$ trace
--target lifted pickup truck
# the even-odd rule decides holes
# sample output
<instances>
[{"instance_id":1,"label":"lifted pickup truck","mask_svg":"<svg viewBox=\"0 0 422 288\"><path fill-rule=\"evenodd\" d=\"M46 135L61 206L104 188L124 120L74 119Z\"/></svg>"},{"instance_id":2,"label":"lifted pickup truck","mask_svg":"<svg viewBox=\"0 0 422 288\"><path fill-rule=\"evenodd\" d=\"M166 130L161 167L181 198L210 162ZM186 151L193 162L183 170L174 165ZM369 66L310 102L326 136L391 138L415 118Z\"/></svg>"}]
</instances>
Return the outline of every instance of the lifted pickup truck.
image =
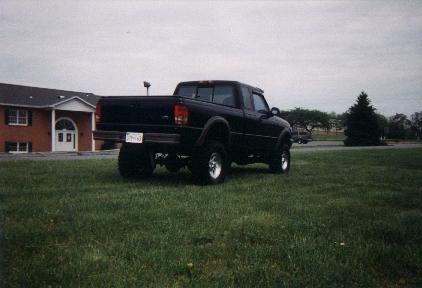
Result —
<instances>
[{"instance_id":1,"label":"lifted pickup truck","mask_svg":"<svg viewBox=\"0 0 422 288\"><path fill-rule=\"evenodd\" d=\"M232 162L242 165L259 162L268 164L271 171L275 173L288 173L290 166L291 128L288 122L277 116L281 112L276 108L269 109L261 89L234 81L193 81L178 83L173 96L123 96L103 97L98 103L96 110L96 129L93 133L94 139L123 143L119 153L118 166L120 173L123 177L149 177L157 164L164 165L170 172L176 172L186 165L192 173L195 181L201 184L218 184L224 181Z\"/></svg>"}]
</instances>

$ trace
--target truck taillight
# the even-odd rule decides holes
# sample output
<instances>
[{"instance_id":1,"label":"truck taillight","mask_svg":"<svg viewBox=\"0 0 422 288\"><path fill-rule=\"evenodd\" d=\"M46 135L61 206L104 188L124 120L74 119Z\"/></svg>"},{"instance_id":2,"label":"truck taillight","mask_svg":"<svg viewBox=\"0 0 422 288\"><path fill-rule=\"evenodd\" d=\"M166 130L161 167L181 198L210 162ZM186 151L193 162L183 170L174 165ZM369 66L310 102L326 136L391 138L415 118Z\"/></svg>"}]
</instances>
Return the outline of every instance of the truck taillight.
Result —
<instances>
[{"instance_id":1,"label":"truck taillight","mask_svg":"<svg viewBox=\"0 0 422 288\"><path fill-rule=\"evenodd\" d=\"M99 104L96 105L95 117L95 121L96 123L100 123L101 121L101 105Z\"/></svg>"},{"instance_id":2,"label":"truck taillight","mask_svg":"<svg viewBox=\"0 0 422 288\"><path fill-rule=\"evenodd\" d=\"M176 104L174 108L175 122L176 125L186 125L188 122L189 112L188 107L180 104Z\"/></svg>"}]
</instances>

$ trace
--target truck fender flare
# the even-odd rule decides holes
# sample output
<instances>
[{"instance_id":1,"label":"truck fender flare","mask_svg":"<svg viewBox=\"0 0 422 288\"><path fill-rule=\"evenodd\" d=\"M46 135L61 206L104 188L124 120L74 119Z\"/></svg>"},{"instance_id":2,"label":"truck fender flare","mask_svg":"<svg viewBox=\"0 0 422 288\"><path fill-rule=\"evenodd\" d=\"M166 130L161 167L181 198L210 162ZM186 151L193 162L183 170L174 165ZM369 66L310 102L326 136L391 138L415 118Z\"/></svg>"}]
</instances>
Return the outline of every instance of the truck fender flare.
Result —
<instances>
[{"instance_id":1,"label":"truck fender flare","mask_svg":"<svg viewBox=\"0 0 422 288\"><path fill-rule=\"evenodd\" d=\"M220 116L212 116L206 123L199 138L198 139L195 144L196 147L203 145L205 141L208 134L215 125L222 125L226 127L228 132L227 139L227 146L229 147L231 142L230 129L230 128L229 124L227 120Z\"/></svg>"},{"instance_id":2,"label":"truck fender flare","mask_svg":"<svg viewBox=\"0 0 422 288\"><path fill-rule=\"evenodd\" d=\"M283 142L287 142L288 146L289 144L289 148L290 148L292 144L291 137L290 129L284 129L280 135L277 140L276 146L275 147L276 151L280 148Z\"/></svg>"}]
</instances>

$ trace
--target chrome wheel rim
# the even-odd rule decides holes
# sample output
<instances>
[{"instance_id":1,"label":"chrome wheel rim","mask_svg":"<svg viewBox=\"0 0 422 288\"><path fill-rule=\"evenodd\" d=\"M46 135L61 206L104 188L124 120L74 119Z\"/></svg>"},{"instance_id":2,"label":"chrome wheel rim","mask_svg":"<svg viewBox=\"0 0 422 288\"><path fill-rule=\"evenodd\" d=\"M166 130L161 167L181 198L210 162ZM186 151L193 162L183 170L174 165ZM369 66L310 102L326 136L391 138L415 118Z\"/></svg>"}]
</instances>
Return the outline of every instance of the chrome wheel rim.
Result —
<instances>
[{"instance_id":1,"label":"chrome wheel rim","mask_svg":"<svg viewBox=\"0 0 422 288\"><path fill-rule=\"evenodd\" d=\"M222 158L220 154L216 152L215 152L211 154L209 162L209 175L212 177L210 178L216 179L220 176L222 169Z\"/></svg>"},{"instance_id":2,"label":"chrome wheel rim","mask_svg":"<svg viewBox=\"0 0 422 288\"><path fill-rule=\"evenodd\" d=\"M287 151L283 151L281 155L281 166L283 171L284 169L284 171L288 169L289 159L289 153Z\"/></svg>"}]
</instances>

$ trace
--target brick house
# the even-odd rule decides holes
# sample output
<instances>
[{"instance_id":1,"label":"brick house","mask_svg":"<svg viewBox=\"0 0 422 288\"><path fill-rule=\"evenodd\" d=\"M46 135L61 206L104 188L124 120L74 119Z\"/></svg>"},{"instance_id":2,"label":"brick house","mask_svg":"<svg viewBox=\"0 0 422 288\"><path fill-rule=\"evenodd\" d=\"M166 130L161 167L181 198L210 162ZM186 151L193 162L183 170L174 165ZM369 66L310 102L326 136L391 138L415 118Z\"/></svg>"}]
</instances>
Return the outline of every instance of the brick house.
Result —
<instances>
[{"instance_id":1,"label":"brick house","mask_svg":"<svg viewBox=\"0 0 422 288\"><path fill-rule=\"evenodd\" d=\"M93 140L92 132L95 127L95 106L100 97L91 93L86 93L42 88L0 83L0 152L18 153L56 151L94 151L99 149L101 144Z\"/></svg>"}]
</instances>

